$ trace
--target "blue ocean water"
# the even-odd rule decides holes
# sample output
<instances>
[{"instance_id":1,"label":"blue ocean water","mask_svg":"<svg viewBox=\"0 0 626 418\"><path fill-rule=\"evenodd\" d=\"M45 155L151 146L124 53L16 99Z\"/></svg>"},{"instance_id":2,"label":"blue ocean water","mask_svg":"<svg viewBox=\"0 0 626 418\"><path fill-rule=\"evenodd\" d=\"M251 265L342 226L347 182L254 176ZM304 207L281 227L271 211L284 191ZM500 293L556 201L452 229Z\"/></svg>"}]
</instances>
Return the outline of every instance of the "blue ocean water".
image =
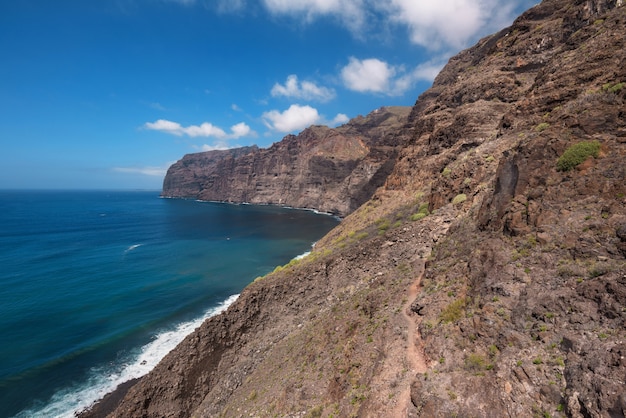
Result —
<instances>
[{"instance_id":1,"label":"blue ocean water","mask_svg":"<svg viewBox=\"0 0 626 418\"><path fill-rule=\"evenodd\" d=\"M266 206L236 205L159 198L158 192L70 191L0 191L0 417L73 416L74 411L83 409L122 382L145 374L169 351L207 317L226 307L247 284L296 256L310 250L312 244L338 223L333 217L306 211Z\"/></svg>"}]
</instances>

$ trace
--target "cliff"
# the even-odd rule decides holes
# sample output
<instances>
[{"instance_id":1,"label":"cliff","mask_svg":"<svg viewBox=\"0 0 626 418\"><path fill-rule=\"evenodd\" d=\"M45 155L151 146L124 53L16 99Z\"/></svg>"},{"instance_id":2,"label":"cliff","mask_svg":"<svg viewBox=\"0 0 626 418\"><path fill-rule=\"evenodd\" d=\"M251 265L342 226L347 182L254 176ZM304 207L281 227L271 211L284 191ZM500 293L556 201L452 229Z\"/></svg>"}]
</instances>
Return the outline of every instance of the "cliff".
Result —
<instances>
[{"instance_id":1,"label":"cliff","mask_svg":"<svg viewBox=\"0 0 626 418\"><path fill-rule=\"evenodd\" d=\"M383 185L319 243L311 255L249 285L225 314L209 319L128 391L111 416L152 417L225 416L358 417L503 417L561 416L578 417L623 417L626 413L626 69L625 31L626 9L620 0L544 0L505 29L452 58L429 90L419 97L405 125L395 132L397 157ZM95 408L92 417L108 411Z\"/></svg>"},{"instance_id":2,"label":"cliff","mask_svg":"<svg viewBox=\"0 0 626 418\"><path fill-rule=\"evenodd\" d=\"M406 121L411 109L407 107L385 107L374 111L365 117L359 117L338 128L333 129L323 126L311 126L296 136L290 135L266 149L247 147L224 151L212 151L187 155L168 169L163 186L162 196L192 198L214 201L241 202L282 205L303 208L312 208L343 216L347 215L369 199L378 187L382 186L392 170L396 158L399 139L396 134Z\"/></svg>"}]
</instances>

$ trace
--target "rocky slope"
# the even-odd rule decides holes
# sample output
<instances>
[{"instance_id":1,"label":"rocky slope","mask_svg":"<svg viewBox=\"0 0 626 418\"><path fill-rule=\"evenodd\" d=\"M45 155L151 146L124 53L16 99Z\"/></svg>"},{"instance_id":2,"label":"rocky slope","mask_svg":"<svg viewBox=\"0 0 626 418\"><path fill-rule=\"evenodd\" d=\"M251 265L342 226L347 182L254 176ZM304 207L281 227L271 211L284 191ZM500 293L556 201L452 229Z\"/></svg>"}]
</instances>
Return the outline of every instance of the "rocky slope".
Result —
<instances>
[{"instance_id":1,"label":"rocky slope","mask_svg":"<svg viewBox=\"0 0 626 418\"><path fill-rule=\"evenodd\" d=\"M187 155L170 167L164 180L163 195L169 197L181 197L215 201L242 202L283 205L304 208L312 208L342 216L350 213L370 198L376 189L382 185L392 169L397 155L398 129L405 124L411 109L407 107L385 107L374 111L365 117L359 117L340 127L333 129L323 126L312 126L296 136L290 135L266 149L247 147L224 151L212 151Z\"/></svg>"},{"instance_id":2,"label":"rocky slope","mask_svg":"<svg viewBox=\"0 0 626 418\"><path fill-rule=\"evenodd\" d=\"M505 29L452 58L429 90L419 97L405 126L396 132L398 157L384 185L318 244L312 255L252 283L226 313L209 320L128 391L111 416L148 417L228 416L359 417L403 416L456 417L624 417L626 412L626 53L625 43L626 9L620 0L545 0ZM577 166L570 154L586 142L591 156L583 156ZM107 407L93 410L92 417L114 410Z\"/></svg>"}]
</instances>

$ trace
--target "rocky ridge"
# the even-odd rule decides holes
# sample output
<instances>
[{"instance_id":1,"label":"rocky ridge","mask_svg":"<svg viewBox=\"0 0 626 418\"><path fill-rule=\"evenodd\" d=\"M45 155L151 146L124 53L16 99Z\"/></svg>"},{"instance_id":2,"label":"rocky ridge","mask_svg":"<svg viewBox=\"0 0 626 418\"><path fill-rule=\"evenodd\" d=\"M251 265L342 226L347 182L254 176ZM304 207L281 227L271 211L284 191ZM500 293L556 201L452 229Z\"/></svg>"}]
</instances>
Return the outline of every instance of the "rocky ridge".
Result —
<instances>
[{"instance_id":1,"label":"rocky ridge","mask_svg":"<svg viewBox=\"0 0 626 418\"><path fill-rule=\"evenodd\" d=\"M360 116L337 128L332 129L324 126L311 126L296 136L291 134L264 150L255 146L223 151L211 151L186 155L168 169L164 182L162 195L168 197L194 198L203 200L283 205L301 208L311 208L341 216L347 215L369 199L378 187L382 186L386 178L392 170L397 154L398 138L396 134L399 128L405 124L411 109L407 107L383 107L372 112L365 117Z\"/></svg>"},{"instance_id":2,"label":"rocky ridge","mask_svg":"<svg viewBox=\"0 0 626 418\"><path fill-rule=\"evenodd\" d=\"M395 132L397 156L383 186L320 242L311 255L250 284L226 313L209 320L128 391L111 415L135 417L241 416L340 417L420 416L497 417L623 417L626 413L626 57L625 39L626 9L620 0L545 0L504 29L451 59L429 90L419 97L404 127ZM558 170L558 161L585 141L600 148L569 171ZM95 408L90 416L104 415L108 410Z\"/></svg>"}]
</instances>

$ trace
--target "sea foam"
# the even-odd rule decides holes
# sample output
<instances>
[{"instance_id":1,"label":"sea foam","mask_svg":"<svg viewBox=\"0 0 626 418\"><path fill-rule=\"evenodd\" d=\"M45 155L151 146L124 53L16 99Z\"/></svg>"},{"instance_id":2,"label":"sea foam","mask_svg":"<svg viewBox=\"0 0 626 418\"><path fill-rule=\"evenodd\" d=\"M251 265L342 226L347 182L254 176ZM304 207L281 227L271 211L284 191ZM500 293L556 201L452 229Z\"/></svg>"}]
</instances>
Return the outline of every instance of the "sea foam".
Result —
<instances>
[{"instance_id":1,"label":"sea foam","mask_svg":"<svg viewBox=\"0 0 626 418\"><path fill-rule=\"evenodd\" d=\"M87 381L79 385L61 390L55 394L47 404L41 407L23 411L17 414L14 418L42 417L74 418L77 412L85 410L107 394L113 391L122 383L144 376L154 368L160 360L172 350L207 319L224 311L236 300L239 294L231 296L216 307L209 310L201 317L191 321L182 323L172 329L157 334L151 342L138 349L134 355L128 358L126 364L103 366L93 368Z\"/></svg>"}]
</instances>

